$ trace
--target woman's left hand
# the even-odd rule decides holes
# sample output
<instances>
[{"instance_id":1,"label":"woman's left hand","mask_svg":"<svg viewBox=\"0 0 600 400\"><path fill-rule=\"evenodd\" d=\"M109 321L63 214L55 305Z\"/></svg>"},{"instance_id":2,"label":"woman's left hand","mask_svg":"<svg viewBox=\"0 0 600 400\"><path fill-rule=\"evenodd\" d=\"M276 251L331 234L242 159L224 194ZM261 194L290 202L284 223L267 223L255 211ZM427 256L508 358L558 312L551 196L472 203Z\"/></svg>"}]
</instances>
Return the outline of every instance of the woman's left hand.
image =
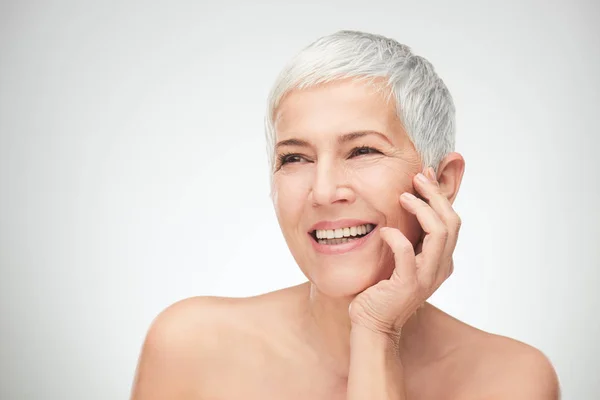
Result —
<instances>
[{"instance_id":1,"label":"woman's left hand","mask_svg":"<svg viewBox=\"0 0 600 400\"><path fill-rule=\"evenodd\" d=\"M441 192L432 168L428 168L429 179L419 173L414 180L414 185L417 190L428 203L408 193L401 195L401 204L409 212L415 215L423 229L425 237L415 250L412 244L399 229L388 227L379 228L381 237L390 247L394 254L395 268L390 278L379 282L356 296L350 307L350 318L353 326L360 326L378 333L396 336L400 334L401 328L410 317L435 291L453 272L453 252L456 244L461 222L449 201ZM421 180L419 174L426 179Z\"/></svg>"}]
</instances>

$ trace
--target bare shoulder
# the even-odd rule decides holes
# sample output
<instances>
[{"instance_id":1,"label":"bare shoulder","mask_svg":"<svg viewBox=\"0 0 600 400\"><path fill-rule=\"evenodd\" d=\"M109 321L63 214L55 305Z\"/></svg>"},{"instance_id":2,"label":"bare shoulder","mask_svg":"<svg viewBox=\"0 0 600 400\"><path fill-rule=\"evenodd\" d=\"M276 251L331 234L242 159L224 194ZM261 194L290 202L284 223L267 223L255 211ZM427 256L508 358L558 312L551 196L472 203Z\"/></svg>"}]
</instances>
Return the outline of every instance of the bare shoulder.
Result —
<instances>
[{"instance_id":1,"label":"bare shoulder","mask_svg":"<svg viewBox=\"0 0 600 400\"><path fill-rule=\"evenodd\" d=\"M202 371L214 365L212 352L219 347L219 341L224 339L219 332L225 329L223 321L227 321L235 308L235 301L226 298L212 297L194 297L177 302L164 310L154 319L147 333L137 365L131 396L132 400L147 400L163 398L176 398L181 399L197 397L202 383L197 381L205 375Z\"/></svg>"},{"instance_id":2,"label":"bare shoulder","mask_svg":"<svg viewBox=\"0 0 600 400\"><path fill-rule=\"evenodd\" d=\"M188 298L177 302L163 310L153 321L148 331L144 345L144 350L167 350L172 353L181 350L188 350L190 345L212 348L213 343L219 340L219 334L229 326L240 322L236 318L243 314L237 312L244 303L242 299L206 296Z\"/></svg>"},{"instance_id":3,"label":"bare shoulder","mask_svg":"<svg viewBox=\"0 0 600 400\"><path fill-rule=\"evenodd\" d=\"M554 368L546 355L536 348L522 342L503 336L486 333L482 333L467 352L467 357L471 360L469 364L476 367L468 374L471 378L464 394L461 398L470 399L501 399L556 400L560 398L560 392L558 378Z\"/></svg>"},{"instance_id":4,"label":"bare shoulder","mask_svg":"<svg viewBox=\"0 0 600 400\"><path fill-rule=\"evenodd\" d=\"M132 391L132 400L145 400L169 398L197 398L214 386L215 376L224 376L236 373L232 368L251 369L258 358L252 356L251 352L260 351L265 354L269 352L264 333L277 313L277 307L282 307L280 299L285 290L252 297L236 298L209 296L194 297L179 301L163 310L152 322L145 339L139 359Z\"/></svg>"},{"instance_id":5,"label":"bare shoulder","mask_svg":"<svg viewBox=\"0 0 600 400\"><path fill-rule=\"evenodd\" d=\"M555 400L559 398L559 387L557 375L549 359L539 350L525 343L507 337L486 332L459 320L430 304L426 305L419 313L425 327L421 335L427 339L418 350L418 355L430 354L432 368L415 380L415 393L425 386L435 394L431 398L440 398L440 392L446 399L450 397L459 400L478 400L485 399L492 400L519 399L538 400ZM438 385L428 382L433 376Z\"/></svg>"}]
</instances>

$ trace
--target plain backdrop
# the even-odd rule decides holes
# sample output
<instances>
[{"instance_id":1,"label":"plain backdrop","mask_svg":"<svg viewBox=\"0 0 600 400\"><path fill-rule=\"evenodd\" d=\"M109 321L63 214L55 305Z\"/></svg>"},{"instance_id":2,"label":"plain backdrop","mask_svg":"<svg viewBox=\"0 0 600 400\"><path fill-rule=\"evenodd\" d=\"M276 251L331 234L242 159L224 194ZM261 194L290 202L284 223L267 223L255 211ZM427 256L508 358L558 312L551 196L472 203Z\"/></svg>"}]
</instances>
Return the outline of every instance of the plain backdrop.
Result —
<instances>
[{"instance_id":1,"label":"plain backdrop","mask_svg":"<svg viewBox=\"0 0 600 400\"><path fill-rule=\"evenodd\" d=\"M0 399L127 399L143 339L153 318L172 302L195 295L248 296L304 282L281 236L268 194L268 173L263 126L267 94L279 70L300 49L319 37L343 29L357 29L391 36L431 61L453 94L457 108L457 150L466 158L466 172L455 207L464 222L455 256L455 272L430 301L468 324L535 345L549 357L559 373L564 399L600 399L600 296L597 291L600 281L600 184L598 162L600 95L600 4L596 1L392 1L238 2L144 1L61 2L51 1L1 1L0 11Z\"/></svg>"}]
</instances>

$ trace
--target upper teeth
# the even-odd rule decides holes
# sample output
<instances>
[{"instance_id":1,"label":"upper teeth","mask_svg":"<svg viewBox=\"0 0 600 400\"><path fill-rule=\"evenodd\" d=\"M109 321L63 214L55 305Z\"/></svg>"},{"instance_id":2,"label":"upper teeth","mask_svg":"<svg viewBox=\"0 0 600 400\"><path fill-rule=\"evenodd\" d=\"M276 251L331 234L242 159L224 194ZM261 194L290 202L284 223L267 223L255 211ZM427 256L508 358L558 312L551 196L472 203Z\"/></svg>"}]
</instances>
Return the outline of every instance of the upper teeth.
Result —
<instances>
[{"instance_id":1,"label":"upper teeth","mask_svg":"<svg viewBox=\"0 0 600 400\"><path fill-rule=\"evenodd\" d=\"M362 225L344 228L340 228L331 230L316 230L316 237L319 239L330 239L363 235L373 230L374 226L373 224L366 224Z\"/></svg>"}]
</instances>

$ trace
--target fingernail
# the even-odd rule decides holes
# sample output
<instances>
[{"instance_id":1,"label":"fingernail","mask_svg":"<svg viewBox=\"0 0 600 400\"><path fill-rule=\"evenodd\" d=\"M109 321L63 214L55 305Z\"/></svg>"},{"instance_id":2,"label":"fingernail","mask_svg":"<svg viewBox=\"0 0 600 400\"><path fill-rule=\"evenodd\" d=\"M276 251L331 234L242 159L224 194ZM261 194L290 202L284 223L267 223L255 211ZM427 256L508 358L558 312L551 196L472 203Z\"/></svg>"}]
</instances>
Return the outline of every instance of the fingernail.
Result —
<instances>
[{"instance_id":1,"label":"fingernail","mask_svg":"<svg viewBox=\"0 0 600 400\"><path fill-rule=\"evenodd\" d=\"M405 198L407 200L416 200L416 198L412 193L406 192L401 195L401 196Z\"/></svg>"},{"instance_id":2,"label":"fingernail","mask_svg":"<svg viewBox=\"0 0 600 400\"><path fill-rule=\"evenodd\" d=\"M429 180L424 174L420 173L417 174L417 179L424 183L428 183L429 181Z\"/></svg>"}]
</instances>

